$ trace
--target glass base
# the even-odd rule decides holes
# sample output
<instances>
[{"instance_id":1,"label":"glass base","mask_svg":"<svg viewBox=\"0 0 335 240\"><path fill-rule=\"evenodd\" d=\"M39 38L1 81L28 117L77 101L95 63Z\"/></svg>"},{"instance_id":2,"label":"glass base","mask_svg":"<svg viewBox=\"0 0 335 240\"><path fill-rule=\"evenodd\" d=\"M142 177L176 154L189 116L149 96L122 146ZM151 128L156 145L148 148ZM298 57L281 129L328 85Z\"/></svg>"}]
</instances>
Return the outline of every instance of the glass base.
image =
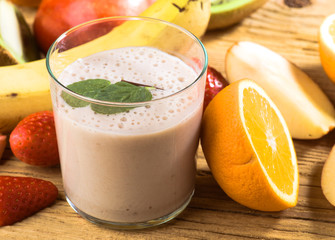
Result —
<instances>
[{"instance_id":1,"label":"glass base","mask_svg":"<svg viewBox=\"0 0 335 240\"><path fill-rule=\"evenodd\" d=\"M167 222L173 219L177 216L187 207L191 200L193 196L194 192L194 189L193 191L183 205L182 205L176 210L169 214L162 217L144 222L129 222L131 223L123 222L115 222L104 220L99 219L87 214L76 207L67 196L65 193L66 199L67 201L72 208L81 216L91 222L97 224L109 227L115 229L140 229L157 226Z\"/></svg>"}]
</instances>

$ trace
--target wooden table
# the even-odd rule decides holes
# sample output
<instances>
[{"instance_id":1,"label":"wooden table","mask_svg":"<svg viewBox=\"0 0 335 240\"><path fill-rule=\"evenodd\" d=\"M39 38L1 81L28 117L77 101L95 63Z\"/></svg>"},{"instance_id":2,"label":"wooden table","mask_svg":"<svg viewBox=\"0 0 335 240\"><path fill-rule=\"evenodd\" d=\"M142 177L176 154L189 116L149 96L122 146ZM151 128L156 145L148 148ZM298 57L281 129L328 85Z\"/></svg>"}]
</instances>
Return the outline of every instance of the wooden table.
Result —
<instances>
[{"instance_id":1,"label":"wooden table","mask_svg":"<svg viewBox=\"0 0 335 240\"><path fill-rule=\"evenodd\" d=\"M320 179L322 167L335 141L335 131L318 140L304 140L294 141L298 158L300 177L300 188L298 206L281 212L262 212L249 209L231 200L218 186L212 176L204 159L201 148L198 152L198 170L195 196L186 210L173 221L162 226L149 229L133 231L118 231L95 225L85 220L73 211L65 200L59 168L39 168L26 165L15 158L7 148L0 166L0 174L19 175L31 176L49 180L56 184L60 192L55 204L20 222L13 225L0 228L0 240L60 239L64 240L85 239L254 239L335 239L335 209L325 198L320 187ZM224 73L224 59L227 48L234 42L238 40L250 40L261 44L279 53L297 65L314 79L335 104L335 85L328 79L323 70L319 60L317 36L319 25L325 16L335 12L335 2L331 0L311 0L311 5L300 8L291 8L284 4L284 0L270 0L263 7L239 24L231 28L208 32L202 39L208 51L210 64ZM30 14L35 10L24 9L30 24L33 19Z\"/></svg>"}]
</instances>

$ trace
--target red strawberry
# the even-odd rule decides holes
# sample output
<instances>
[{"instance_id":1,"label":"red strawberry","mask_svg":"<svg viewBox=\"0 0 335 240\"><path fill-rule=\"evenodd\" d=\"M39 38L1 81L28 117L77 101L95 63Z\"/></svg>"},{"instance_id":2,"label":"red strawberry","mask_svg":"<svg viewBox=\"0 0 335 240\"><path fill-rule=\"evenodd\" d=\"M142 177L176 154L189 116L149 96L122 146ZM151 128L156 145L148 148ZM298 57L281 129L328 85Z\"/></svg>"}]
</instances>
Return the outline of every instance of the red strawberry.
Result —
<instances>
[{"instance_id":1,"label":"red strawberry","mask_svg":"<svg viewBox=\"0 0 335 240\"><path fill-rule=\"evenodd\" d=\"M41 166L53 166L59 164L59 156L55 129L53 111L43 111L41 112L35 113L28 116L18 123L17 127L11 132L9 141L11 149L14 155L19 159L24 162L32 165Z\"/></svg>"},{"instance_id":2,"label":"red strawberry","mask_svg":"<svg viewBox=\"0 0 335 240\"><path fill-rule=\"evenodd\" d=\"M205 91L204 104L204 110L205 110L210 101L214 98L215 95L225 87L228 86L228 83L222 75L222 74L212 67L208 66L207 70L206 83Z\"/></svg>"},{"instance_id":3,"label":"red strawberry","mask_svg":"<svg viewBox=\"0 0 335 240\"><path fill-rule=\"evenodd\" d=\"M52 204L56 199L58 194L58 190L56 186L50 182L44 180L28 177L20 177L4 176L0 176L0 226L10 225L32 215L42 209Z\"/></svg>"}]
</instances>

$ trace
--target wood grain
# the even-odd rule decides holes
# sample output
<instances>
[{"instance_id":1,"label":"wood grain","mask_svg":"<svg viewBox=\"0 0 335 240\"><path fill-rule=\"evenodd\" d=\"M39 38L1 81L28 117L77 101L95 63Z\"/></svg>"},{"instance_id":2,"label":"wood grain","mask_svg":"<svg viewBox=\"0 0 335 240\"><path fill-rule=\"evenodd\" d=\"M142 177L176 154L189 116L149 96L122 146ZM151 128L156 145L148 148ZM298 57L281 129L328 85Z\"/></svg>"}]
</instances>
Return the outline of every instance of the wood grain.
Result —
<instances>
[{"instance_id":1,"label":"wood grain","mask_svg":"<svg viewBox=\"0 0 335 240\"><path fill-rule=\"evenodd\" d=\"M37 177L49 180L56 184L60 192L55 204L24 220L14 225L0 228L0 239L10 240L57 239L77 240L84 239L236 239L335 239L335 209L325 198L320 187L320 181L322 166L335 142L335 132L332 132L318 140L295 140L294 142L298 158L300 177L300 186L298 206L281 212L261 212L246 208L231 200L218 186L213 178L205 161L200 147L198 151L198 170L195 195L188 208L173 221L162 226L144 230L132 231L118 231L95 225L79 217L70 207L65 200L59 168L40 168L29 166L16 159L7 148L0 166L0 175L21 175ZM224 74L225 70L224 61L226 52L233 42L240 40L250 40L263 45L279 53L294 63L308 74L325 92L335 104L335 85L328 79L323 70L319 60L317 36L319 26L325 16L335 12L335 3L331 0L312 0L310 5L302 8L290 8L284 4L284 0L270 0L264 6L242 22L230 28L208 32L202 39L208 52L210 65L216 68ZM22 9L31 25L33 21L34 9Z\"/></svg>"}]
</instances>

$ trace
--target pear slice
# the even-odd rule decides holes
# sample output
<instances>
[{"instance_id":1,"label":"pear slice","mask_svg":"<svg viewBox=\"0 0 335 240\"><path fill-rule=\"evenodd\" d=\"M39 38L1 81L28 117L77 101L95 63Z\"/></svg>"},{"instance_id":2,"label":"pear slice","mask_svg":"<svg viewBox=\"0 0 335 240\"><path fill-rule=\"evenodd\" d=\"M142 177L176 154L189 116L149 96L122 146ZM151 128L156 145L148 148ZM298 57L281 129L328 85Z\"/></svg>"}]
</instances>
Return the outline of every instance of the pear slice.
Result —
<instances>
[{"instance_id":1,"label":"pear slice","mask_svg":"<svg viewBox=\"0 0 335 240\"><path fill-rule=\"evenodd\" d=\"M20 11L15 7L15 5L6 0L0 0L0 66L10 65L20 63L24 63L30 61L36 60L40 57L38 49L34 39L29 27Z\"/></svg>"},{"instance_id":2,"label":"pear slice","mask_svg":"<svg viewBox=\"0 0 335 240\"><path fill-rule=\"evenodd\" d=\"M282 113L291 133L292 138L299 139L316 139L321 137L326 134L335 127L335 111L332 104L325 94L315 82L306 74L295 65L290 62L283 57L265 47L255 43L246 41L241 41L236 43L227 51L226 60L226 68L227 80L231 83L243 78L249 78L256 82L266 91Z\"/></svg>"},{"instance_id":3,"label":"pear slice","mask_svg":"<svg viewBox=\"0 0 335 240\"><path fill-rule=\"evenodd\" d=\"M335 184L334 186L335 178L335 147L334 145L330 152L328 157L324 164L321 177L321 185L322 191L327 200L334 206L335 206Z\"/></svg>"}]
</instances>

